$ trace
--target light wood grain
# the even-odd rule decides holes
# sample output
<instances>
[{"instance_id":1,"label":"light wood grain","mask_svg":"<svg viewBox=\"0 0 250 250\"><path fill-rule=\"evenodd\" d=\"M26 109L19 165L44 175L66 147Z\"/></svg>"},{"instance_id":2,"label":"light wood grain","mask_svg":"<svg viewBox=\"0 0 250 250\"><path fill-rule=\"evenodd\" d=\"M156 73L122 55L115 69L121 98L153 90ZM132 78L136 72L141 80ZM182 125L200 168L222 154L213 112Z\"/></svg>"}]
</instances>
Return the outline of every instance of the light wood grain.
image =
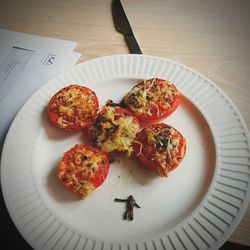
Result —
<instances>
[{"instance_id":1,"label":"light wood grain","mask_svg":"<svg viewBox=\"0 0 250 250\"><path fill-rule=\"evenodd\" d=\"M250 95L250 1L246 0L233 1L227 0L211 0L207 1L189 0L124 0L122 2L136 37L144 54L160 56L175 60L187 65L201 72L223 89L236 105L250 128L250 122L249 101ZM19 0L0 0L0 28L70 40L79 42L76 50L82 54L79 62L106 55L129 53L122 35L115 30L111 13L111 1L105 0L92 1L88 0ZM248 207L243 219L229 240L235 242L250 245L250 208Z\"/></svg>"}]
</instances>

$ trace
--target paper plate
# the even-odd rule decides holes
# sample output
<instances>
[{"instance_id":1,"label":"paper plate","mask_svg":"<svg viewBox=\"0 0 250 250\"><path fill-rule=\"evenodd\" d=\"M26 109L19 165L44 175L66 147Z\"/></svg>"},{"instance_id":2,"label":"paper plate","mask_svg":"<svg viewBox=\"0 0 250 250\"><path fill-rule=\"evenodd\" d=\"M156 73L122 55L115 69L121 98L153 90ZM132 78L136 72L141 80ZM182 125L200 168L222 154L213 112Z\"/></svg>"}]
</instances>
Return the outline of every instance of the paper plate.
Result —
<instances>
[{"instance_id":1,"label":"paper plate","mask_svg":"<svg viewBox=\"0 0 250 250\"><path fill-rule=\"evenodd\" d=\"M240 221L247 207L249 200L250 152L249 151L249 132L238 110L222 90L201 74L177 62L157 57L142 55L115 55L96 59L82 63L59 75L40 88L26 103L16 117L8 133L2 154L1 171L1 181L4 198L9 212L17 228L33 248L38 249L155 249L215 249L220 247L229 237ZM187 140L187 153L181 165L166 178L161 178L142 167L135 159L119 155L111 166L106 182L84 200L78 200L76 196L64 188L58 180L56 167L62 154L77 143L87 144L86 131L74 132L65 132L53 126L47 118L47 103L54 93L63 87L75 83L84 85L96 92L102 105L109 99L118 102L136 84L142 80L156 77L173 81L183 96L180 107L169 117L162 121L177 128ZM114 198L127 198L131 193L142 208L134 208L134 221L124 221L122 217L126 204L114 203Z\"/></svg>"}]
</instances>

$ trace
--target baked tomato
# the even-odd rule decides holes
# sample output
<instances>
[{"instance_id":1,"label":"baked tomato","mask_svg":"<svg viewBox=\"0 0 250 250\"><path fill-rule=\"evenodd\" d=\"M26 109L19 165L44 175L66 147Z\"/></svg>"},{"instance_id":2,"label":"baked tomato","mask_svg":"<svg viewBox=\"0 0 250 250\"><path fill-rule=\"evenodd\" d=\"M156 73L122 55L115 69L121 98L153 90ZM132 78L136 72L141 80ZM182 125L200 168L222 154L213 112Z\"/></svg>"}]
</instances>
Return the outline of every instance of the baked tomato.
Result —
<instances>
[{"instance_id":1,"label":"baked tomato","mask_svg":"<svg viewBox=\"0 0 250 250\"><path fill-rule=\"evenodd\" d=\"M175 111L179 104L180 100L180 94L173 83L169 82L170 81L154 78L149 80L145 80L141 82L132 88L123 98L121 102L121 105L131 110L134 115L138 117L141 122L153 122L168 116Z\"/></svg>"},{"instance_id":2,"label":"baked tomato","mask_svg":"<svg viewBox=\"0 0 250 250\"><path fill-rule=\"evenodd\" d=\"M64 185L68 189L79 195L82 199L89 195L93 190L101 185L105 180L107 176L109 169L109 161L107 155L97 149L90 146L76 144L73 148L65 152L58 166L58 175L60 180Z\"/></svg>"},{"instance_id":3,"label":"baked tomato","mask_svg":"<svg viewBox=\"0 0 250 250\"><path fill-rule=\"evenodd\" d=\"M84 128L90 125L94 116L96 115L99 105L98 99L94 92L88 88L83 86L77 85L70 85L58 91L50 100L48 106L48 113L49 117L53 124L60 128L67 130L75 130L79 129Z\"/></svg>"},{"instance_id":4,"label":"baked tomato","mask_svg":"<svg viewBox=\"0 0 250 250\"><path fill-rule=\"evenodd\" d=\"M108 101L101 109L97 115L93 123L89 128L89 133L92 137L93 143L102 150L107 153L115 151L126 152L128 156L131 155L132 150L133 150L132 146L136 133L140 130L140 125L138 119L128 110L119 106L111 101Z\"/></svg>"},{"instance_id":5,"label":"baked tomato","mask_svg":"<svg viewBox=\"0 0 250 250\"><path fill-rule=\"evenodd\" d=\"M163 123L155 124L143 128L137 135L134 141L133 146L135 154L144 165L150 169L156 172L161 176L167 176L169 172L175 169L181 162L184 157L186 150L186 141L179 131L170 126Z\"/></svg>"}]
</instances>

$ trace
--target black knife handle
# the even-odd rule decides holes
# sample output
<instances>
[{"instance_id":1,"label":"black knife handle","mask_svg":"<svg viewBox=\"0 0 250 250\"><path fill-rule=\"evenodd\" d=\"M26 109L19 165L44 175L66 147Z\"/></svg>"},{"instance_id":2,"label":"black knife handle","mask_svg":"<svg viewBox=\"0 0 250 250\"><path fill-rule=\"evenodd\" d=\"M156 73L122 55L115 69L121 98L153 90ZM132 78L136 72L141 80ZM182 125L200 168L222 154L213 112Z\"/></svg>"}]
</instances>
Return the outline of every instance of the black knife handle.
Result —
<instances>
[{"instance_id":1,"label":"black knife handle","mask_svg":"<svg viewBox=\"0 0 250 250\"><path fill-rule=\"evenodd\" d=\"M125 38L130 50L130 53L135 54L142 54L142 52L138 44L134 35L133 36L133 32L132 34L127 34L126 33Z\"/></svg>"}]
</instances>

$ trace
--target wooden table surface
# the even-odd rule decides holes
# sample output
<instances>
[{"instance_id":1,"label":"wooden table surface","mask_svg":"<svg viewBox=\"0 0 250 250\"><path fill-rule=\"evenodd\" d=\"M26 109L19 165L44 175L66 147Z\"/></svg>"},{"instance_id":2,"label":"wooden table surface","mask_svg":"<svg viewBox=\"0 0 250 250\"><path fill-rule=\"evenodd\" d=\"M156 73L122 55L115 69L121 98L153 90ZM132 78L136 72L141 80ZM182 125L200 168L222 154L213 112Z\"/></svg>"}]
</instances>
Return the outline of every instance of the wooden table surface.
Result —
<instances>
[{"instance_id":1,"label":"wooden table surface","mask_svg":"<svg viewBox=\"0 0 250 250\"><path fill-rule=\"evenodd\" d=\"M122 3L129 19L135 35L143 53L172 59L187 65L204 74L222 88L236 105L246 122L250 128L250 110L249 106L250 84L250 0L203 0L123 0ZM106 55L130 53L122 35L115 30L112 17L110 0L22 0L0 0L0 28L33 34L70 40L78 42L76 50L82 54L79 62ZM229 240L250 246L250 207Z\"/></svg>"}]
</instances>

